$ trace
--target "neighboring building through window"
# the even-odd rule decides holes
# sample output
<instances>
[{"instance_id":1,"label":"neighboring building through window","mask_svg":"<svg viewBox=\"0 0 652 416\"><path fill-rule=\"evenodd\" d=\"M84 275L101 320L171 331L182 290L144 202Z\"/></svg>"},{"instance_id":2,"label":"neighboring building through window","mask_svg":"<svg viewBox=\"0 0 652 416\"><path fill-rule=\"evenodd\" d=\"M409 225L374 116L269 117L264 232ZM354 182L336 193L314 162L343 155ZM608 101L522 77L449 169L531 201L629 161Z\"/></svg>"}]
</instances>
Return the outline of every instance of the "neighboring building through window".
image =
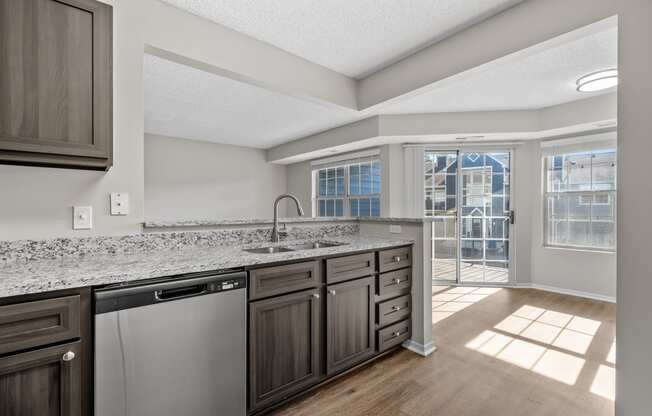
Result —
<instances>
[{"instance_id":1,"label":"neighboring building through window","mask_svg":"<svg viewBox=\"0 0 652 416\"><path fill-rule=\"evenodd\" d=\"M345 163L339 166L317 169L315 176L315 180L317 215L321 217L357 216L380 216L381 170L380 160L372 160L363 162Z\"/></svg>"},{"instance_id":2,"label":"neighboring building through window","mask_svg":"<svg viewBox=\"0 0 652 416\"><path fill-rule=\"evenodd\" d=\"M551 246L607 250L615 250L616 232L616 149L605 149L578 153L556 154L545 157L545 216L545 244Z\"/></svg>"}]
</instances>

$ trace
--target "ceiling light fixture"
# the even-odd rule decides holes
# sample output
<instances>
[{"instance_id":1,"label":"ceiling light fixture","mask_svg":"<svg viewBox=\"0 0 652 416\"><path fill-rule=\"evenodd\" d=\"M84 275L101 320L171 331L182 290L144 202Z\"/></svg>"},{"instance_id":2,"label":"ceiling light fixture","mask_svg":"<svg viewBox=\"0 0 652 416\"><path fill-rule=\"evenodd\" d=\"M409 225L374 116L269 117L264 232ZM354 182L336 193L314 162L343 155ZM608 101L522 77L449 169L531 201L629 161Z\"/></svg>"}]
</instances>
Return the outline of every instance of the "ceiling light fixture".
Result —
<instances>
[{"instance_id":1,"label":"ceiling light fixture","mask_svg":"<svg viewBox=\"0 0 652 416\"><path fill-rule=\"evenodd\" d=\"M600 91L614 87L618 85L618 69L606 69L608 70L603 70L586 75L578 79L576 83L578 92L595 92Z\"/></svg>"}]
</instances>

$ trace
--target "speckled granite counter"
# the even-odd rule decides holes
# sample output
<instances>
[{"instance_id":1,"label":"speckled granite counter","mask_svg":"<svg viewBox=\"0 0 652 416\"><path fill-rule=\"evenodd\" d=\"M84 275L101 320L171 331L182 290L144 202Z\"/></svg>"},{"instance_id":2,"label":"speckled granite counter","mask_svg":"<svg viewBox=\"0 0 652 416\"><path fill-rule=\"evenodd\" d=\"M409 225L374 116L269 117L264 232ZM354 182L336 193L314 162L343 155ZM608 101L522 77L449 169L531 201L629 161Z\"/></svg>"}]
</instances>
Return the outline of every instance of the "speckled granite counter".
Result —
<instances>
[{"instance_id":1,"label":"speckled granite counter","mask_svg":"<svg viewBox=\"0 0 652 416\"><path fill-rule=\"evenodd\" d=\"M208 220L190 220L168 221L147 221L143 223L144 229L188 228L201 227L221 227L269 225L273 224L273 219L242 219ZM381 217L294 217L290 218L281 218L277 221L281 224L331 223L347 223L370 222L393 223L422 223L432 220L428 218Z\"/></svg>"},{"instance_id":2,"label":"speckled granite counter","mask_svg":"<svg viewBox=\"0 0 652 416\"><path fill-rule=\"evenodd\" d=\"M4 297L58 290L63 289L132 281L195 272L250 266L317 257L342 255L362 251L381 249L396 246L411 244L411 240L370 238L352 234L336 236L326 236L325 240L344 243L348 245L325 248L269 254L254 254L244 251L243 248L266 246L270 243L259 242L242 245L184 245L180 248L168 246L162 248L143 251L106 253L102 254L78 255L26 260L6 261L0 267L0 297Z\"/></svg>"}]
</instances>

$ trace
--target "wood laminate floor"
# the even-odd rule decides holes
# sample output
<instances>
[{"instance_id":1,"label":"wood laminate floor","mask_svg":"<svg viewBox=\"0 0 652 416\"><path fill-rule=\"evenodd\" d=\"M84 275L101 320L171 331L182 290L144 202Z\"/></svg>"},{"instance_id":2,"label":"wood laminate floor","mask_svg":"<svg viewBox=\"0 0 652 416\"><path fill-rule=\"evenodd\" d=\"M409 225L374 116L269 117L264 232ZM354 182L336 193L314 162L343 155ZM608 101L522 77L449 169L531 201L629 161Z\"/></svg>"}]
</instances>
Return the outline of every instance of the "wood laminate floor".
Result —
<instances>
[{"instance_id":1,"label":"wood laminate floor","mask_svg":"<svg viewBox=\"0 0 652 416\"><path fill-rule=\"evenodd\" d=\"M434 415L441 416L541 416L610 416L614 415L615 343L615 305L607 303L529 289L509 289L433 287L433 337L438 350L426 359L406 350L398 351L319 389L315 392L276 411L274 415L295 416L375 415L408 416Z\"/></svg>"}]
</instances>

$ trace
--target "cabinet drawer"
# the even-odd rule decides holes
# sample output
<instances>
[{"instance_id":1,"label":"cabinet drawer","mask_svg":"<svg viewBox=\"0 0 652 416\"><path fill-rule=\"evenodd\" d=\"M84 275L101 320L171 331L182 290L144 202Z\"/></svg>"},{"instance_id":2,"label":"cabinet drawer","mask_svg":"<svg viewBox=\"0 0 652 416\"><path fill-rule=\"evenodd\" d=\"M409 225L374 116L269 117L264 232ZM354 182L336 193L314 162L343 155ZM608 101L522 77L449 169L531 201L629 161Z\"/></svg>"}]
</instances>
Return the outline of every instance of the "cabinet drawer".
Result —
<instances>
[{"instance_id":1,"label":"cabinet drawer","mask_svg":"<svg viewBox=\"0 0 652 416\"><path fill-rule=\"evenodd\" d=\"M378 351L381 352L396 346L409 339L411 335L411 319L406 320L377 331L378 337Z\"/></svg>"},{"instance_id":2,"label":"cabinet drawer","mask_svg":"<svg viewBox=\"0 0 652 416\"><path fill-rule=\"evenodd\" d=\"M326 260L326 277L327 283L334 283L361 277L369 276L373 274L375 270L375 258L374 253L366 253L362 254L336 258Z\"/></svg>"},{"instance_id":3,"label":"cabinet drawer","mask_svg":"<svg viewBox=\"0 0 652 416\"><path fill-rule=\"evenodd\" d=\"M411 313L411 295L407 295L398 297L378 304L377 322L380 327L382 327L409 317Z\"/></svg>"},{"instance_id":4,"label":"cabinet drawer","mask_svg":"<svg viewBox=\"0 0 652 416\"><path fill-rule=\"evenodd\" d=\"M3 306L0 306L0 354L3 354L77 338L80 337L80 295L70 296Z\"/></svg>"},{"instance_id":5,"label":"cabinet drawer","mask_svg":"<svg viewBox=\"0 0 652 416\"><path fill-rule=\"evenodd\" d=\"M412 258L411 247L402 247L395 249L387 250L379 252L379 272L383 272L395 270L412 266Z\"/></svg>"},{"instance_id":6,"label":"cabinet drawer","mask_svg":"<svg viewBox=\"0 0 652 416\"><path fill-rule=\"evenodd\" d=\"M255 299L277 295L315 287L321 283L320 278L319 263L316 261L306 262L279 266L256 269L250 271L249 299Z\"/></svg>"},{"instance_id":7,"label":"cabinet drawer","mask_svg":"<svg viewBox=\"0 0 652 416\"><path fill-rule=\"evenodd\" d=\"M409 268L381 274L377 278L376 294L380 297L394 294L398 294L407 290L411 287L412 277L412 272L411 268Z\"/></svg>"}]
</instances>

